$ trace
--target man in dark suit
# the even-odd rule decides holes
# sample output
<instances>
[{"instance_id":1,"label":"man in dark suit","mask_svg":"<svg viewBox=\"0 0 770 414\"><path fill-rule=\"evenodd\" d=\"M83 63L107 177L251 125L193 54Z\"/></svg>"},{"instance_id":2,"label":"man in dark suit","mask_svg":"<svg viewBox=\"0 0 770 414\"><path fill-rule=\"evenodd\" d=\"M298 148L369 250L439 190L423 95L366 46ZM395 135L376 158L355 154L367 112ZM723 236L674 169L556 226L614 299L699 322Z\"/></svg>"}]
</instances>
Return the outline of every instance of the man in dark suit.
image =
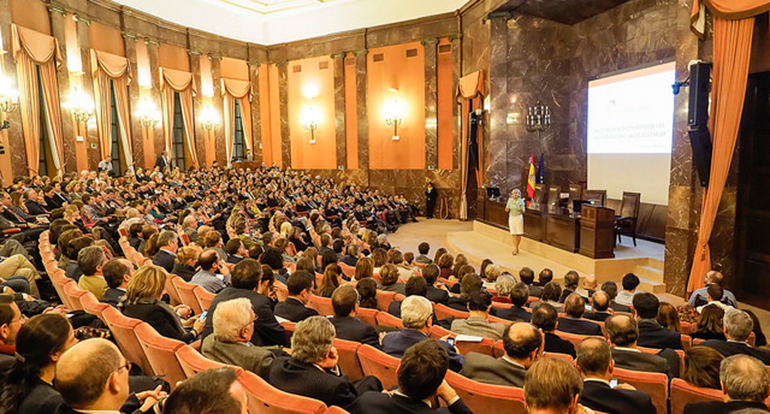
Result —
<instances>
[{"instance_id":1,"label":"man in dark suit","mask_svg":"<svg viewBox=\"0 0 770 414\"><path fill-rule=\"evenodd\" d=\"M503 346L506 354L501 358L497 358L479 353L471 352L467 354L461 374L478 382L495 385L522 387L525 379L526 373L529 368L542 353L543 345L543 337L539 331L530 324L520 322L506 327L503 337Z\"/></svg>"},{"instance_id":2,"label":"man in dark suit","mask_svg":"<svg viewBox=\"0 0 770 414\"><path fill-rule=\"evenodd\" d=\"M49 213L47 209L40 204L38 191L34 189L27 189L24 194L25 201L24 202L29 214L36 216L44 215Z\"/></svg>"},{"instance_id":3,"label":"man in dark suit","mask_svg":"<svg viewBox=\"0 0 770 414\"><path fill-rule=\"evenodd\" d=\"M541 297L542 293L542 287L535 284L534 281L534 270L528 267L523 267L519 272L520 281L526 285L529 291L528 296ZM548 270L547 268L542 271Z\"/></svg>"},{"instance_id":4,"label":"man in dark suit","mask_svg":"<svg viewBox=\"0 0 770 414\"><path fill-rule=\"evenodd\" d=\"M360 396L348 410L353 414L471 414L471 411L444 379L449 363L449 359L443 347L435 340L427 340L413 346L406 352L401 360L398 372L398 390L393 393L385 393L367 392ZM437 396L445 403L446 407L441 407L434 410L425 401L433 400Z\"/></svg>"},{"instance_id":5,"label":"man in dark suit","mask_svg":"<svg viewBox=\"0 0 770 414\"><path fill-rule=\"evenodd\" d=\"M606 292L598 291L591 296L592 307L592 311L583 315L583 318L599 322L603 322L613 314L609 312L610 299Z\"/></svg>"},{"instance_id":6,"label":"man in dark suit","mask_svg":"<svg viewBox=\"0 0 770 414\"><path fill-rule=\"evenodd\" d=\"M614 315L605 321L605 326L612 348L612 357L615 362L615 366L620 368L637 371L666 373L670 377L679 377L679 358L675 351L667 349L655 354L643 353L637 347L637 341L639 337L639 332L636 320L627 315Z\"/></svg>"},{"instance_id":7,"label":"man in dark suit","mask_svg":"<svg viewBox=\"0 0 770 414\"><path fill-rule=\"evenodd\" d=\"M247 396L242 385L237 380L237 373L231 368L218 368L204 371L185 381L175 388L163 405L163 414L181 414L214 412L237 413L247 412ZM155 413L159 410L150 410Z\"/></svg>"},{"instance_id":8,"label":"man in dark suit","mask_svg":"<svg viewBox=\"0 0 770 414\"><path fill-rule=\"evenodd\" d=\"M587 335L602 336L603 334L601 327L595 323L581 318L585 312L585 298L573 293L565 300L565 311L567 316L559 318L558 330L564 332L580 335Z\"/></svg>"},{"instance_id":9,"label":"man in dark suit","mask_svg":"<svg viewBox=\"0 0 770 414\"><path fill-rule=\"evenodd\" d=\"M320 316L313 316L298 323L292 336L292 357L282 357L275 360L270 369L269 374L270 383L277 388L287 392L320 400L328 406L335 405L347 409L355 402L359 395L366 391L382 391L382 386L379 380L373 377L365 377L353 383L340 371L338 364L339 355L333 344L335 337L335 328L327 318Z\"/></svg>"},{"instance_id":10,"label":"man in dark suit","mask_svg":"<svg viewBox=\"0 0 770 414\"><path fill-rule=\"evenodd\" d=\"M403 330L390 332L383 337L382 342L382 348L384 352L394 357L401 358L406 350L415 344L424 341L428 339L432 322L433 307L427 298L420 296L409 296L403 301L401 309L404 328ZM439 341L439 343L447 352L450 358L449 369L455 372L459 372L462 368L464 357L458 353L456 348L444 341Z\"/></svg>"},{"instance_id":11,"label":"man in dark suit","mask_svg":"<svg viewBox=\"0 0 770 414\"><path fill-rule=\"evenodd\" d=\"M165 269L168 273L172 272L177 255L178 243L178 236L176 232L169 230L162 230L158 236L157 242L159 247L158 252L154 255L152 263Z\"/></svg>"},{"instance_id":12,"label":"man in dark suit","mask_svg":"<svg viewBox=\"0 0 770 414\"><path fill-rule=\"evenodd\" d=\"M440 269L437 265L430 263L423 268L422 275L428 285L426 296L431 302L436 303L447 304L449 297L449 293L444 289L434 287L440 273Z\"/></svg>"},{"instance_id":13,"label":"man in dark suit","mask_svg":"<svg viewBox=\"0 0 770 414\"><path fill-rule=\"evenodd\" d=\"M116 308L122 296L125 296L128 283L134 272L134 268L131 262L126 259L120 258L113 258L104 265L102 270L103 276L108 286L100 301Z\"/></svg>"},{"instance_id":14,"label":"man in dark suit","mask_svg":"<svg viewBox=\"0 0 770 414\"><path fill-rule=\"evenodd\" d=\"M575 357L575 349L573 344L557 336L554 332L557 328L558 324L558 314L555 308L548 303L543 303L532 313L532 324L541 329L544 334L544 351L549 352L565 354Z\"/></svg>"},{"instance_id":15,"label":"man in dark suit","mask_svg":"<svg viewBox=\"0 0 770 414\"><path fill-rule=\"evenodd\" d=\"M232 268L231 281L232 285L219 292L212 301L202 334L200 338L204 339L213 332L213 316L219 303L236 298L246 298L250 300L256 316L253 333L251 337L251 343L258 346L265 346L276 345L288 347L290 343L284 328L277 322L270 299L258 293L261 283L269 284L271 281L261 282L262 274L262 268L258 261L251 259L245 259Z\"/></svg>"},{"instance_id":16,"label":"man in dark suit","mask_svg":"<svg viewBox=\"0 0 770 414\"><path fill-rule=\"evenodd\" d=\"M524 307L529 296L529 290L526 284L518 281L514 286L511 292L510 297L513 305L509 308L492 308L493 314L494 316L508 320L528 322L531 320L531 313L526 309Z\"/></svg>"},{"instance_id":17,"label":"man in dark suit","mask_svg":"<svg viewBox=\"0 0 770 414\"><path fill-rule=\"evenodd\" d=\"M161 155L156 158L156 163L155 161L154 167L159 167L161 171L170 166L168 156L166 151L165 150L161 152Z\"/></svg>"},{"instance_id":18,"label":"man in dark suit","mask_svg":"<svg viewBox=\"0 0 770 414\"><path fill-rule=\"evenodd\" d=\"M534 283L536 286L543 287L547 284L553 281L553 272L552 270L548 268L544 268L539 272L538 277L538 281Z\"/></svg>"},{"instance_id":19,"label":"man in dark suit","mask_svg":"<svg viewBox=\"0 0 770 414\"><path fill-rule=\"evenodd\" d=\"M561 297L559 299L559 303L564 303L568 297L576 291L578 287L580 281L580 277L577 271L571 270L565 274L564 279L564 286Z\"/></svg>"},{"instance_id":20,"label":"man in dark suit","mask_svg":"<svg viewBox=\"0 0 770 414\"><path fill-rule=\"evenodd\" d=\"M633 298L633 305L637 316L639 331L639 335L638 346L660 349L683 349L680 333L663 327L656 320L660 303L658 299L654 294L646 292L637 292Z\"/></svg>"},{"instance_id":21,"label":"man in dark suit","mask_svg":"<svg viewBox=\"0 0 770 414\"><path fill-rule=\"evenodd\" d=\"M406 297L416 295L426 297L428 289L427 283L423 277L417 276L412 276L407 281L405 285L405 293ZM402 301L392 301L388 308L388 313L401 319L401 305Z\"/></svg>"},{"instance_id":22,"label":"man in dark suit","mask_svg":"<svg viewBox=\"0 0 770 414\"><path fill-rule=\"evenodd\" d=\"M656 414L656 410L649 395L636 390L628 384L622 384L612 388L609 382L613 378L614 363L611 357L611 349L605 340L597 338L589 338L582 341L577 349L577 365L583 378L583 388L579 403L592 409L610 414L625 414L629 413L642 414Z\"/></svg>"},{"instance_id":23,"label":"man in dark suit","mask_svg":"<svg viewBox=\"0 0 770 414\"><path fill-rule=\"evenodd\" d=\"M309 300L312 293L315 277L310 275L307 271L299 270L289 276L287 282L288 296L285 301L278 303L275 307L275 315L280 318L293 322L299 322L309 317L318 315L318 312L305 306Z\"/></svg>"},{"instance_id":24,"label":"man in dark suit","mask_svg":"<svg viewBox=\"0 0 770 414\"><path fill-rule=\"evenodd\" d=\"M746 342L753 329L753 322L750 316L746 312L733 308L728 308L723 318L724 331L727 341L717 340L707 340L700 345L711 347L716 350L726 357L739 354L743 354L751 356L760 360L766 365L770 365L770 351L763 349L752 347Z\"/></svg>"},{"instance_id":25,"label":"man in dark suit","mask_svg":"<svg viewBox=\"0 0 770 414\"><path fill-rule=\"evenodd\" d=\"M356 309L358 300L358 293L353 285L348 284L338 287L333 293L331 299L335 315L330 319L336 330L337 338L352 341L358 342L380 348L379 338L377 333L372 326L360 320L353 315Z\"/></svg>"},{"instance_id":26,"label":"man in dark suit","mask_svg":"<svg viewBox=\"0 0 770 414\"><path fill-rule=\"evenodd\" d=\"M613 281L605 281L601 287L601 291L605 292L610 298L610 307L613 311L618 312L631 313L632 311L630 307L623 305L619 304L614 300L617 295L617 284Z\"/></svg>"},{"instance_id":27,"label":"man in dark suit","mask_svg":"<svg viewBox=\"0 0 770 414\"><path fill-rule=\"evenodd\" d=\"M716 401L688 403L683 414L712 414L735 413L742 409L753 408L759 411L750 412L768 412L764 401L768 396L768 388L770 384L770 376L764 364L760 361L747 355L733 355L722 361L720 369L720 379L723 391L726 396L725 402Z\"/></svg>"},{"instance_id":28,"label":"man in dark suit","mask_svg":"<svg viewBox=\"0 0 770 414\"><path fill-rule=\"evenodd\" d=\"M4 372L12 367L16 360L15 356L16 352L15 343L17 335L24 321L24 317L21 312L18 306L13 300L13 295L5 294L2 297L2 303L0 303L0 370Z\"/></svg>"}]
</instances>

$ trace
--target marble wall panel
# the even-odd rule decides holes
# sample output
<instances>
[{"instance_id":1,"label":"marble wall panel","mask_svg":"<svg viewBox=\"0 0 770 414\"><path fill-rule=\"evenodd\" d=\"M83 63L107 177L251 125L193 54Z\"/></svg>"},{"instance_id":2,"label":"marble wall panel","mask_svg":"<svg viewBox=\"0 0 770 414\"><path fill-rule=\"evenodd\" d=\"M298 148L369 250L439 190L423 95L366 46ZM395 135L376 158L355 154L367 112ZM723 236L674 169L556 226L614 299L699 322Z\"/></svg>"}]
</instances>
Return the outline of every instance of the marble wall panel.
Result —
<instances>
[{"instance_id":1,"label":"marble wall panel","mask_svg":"<svg viewBox=\"0 0 770 414\"><path fill-rule=\"evenodd\" d=\"M332 55L333 59L334 73L334 86L335 90L334 95L335 127L336 153L336 164L338 167L347 168L347 152L346 129L346 99L345 90L344 67L345 54Z\"/></svg>"},{"instance_id":2,"label":"marble wall panel","mask_svg":"<svg viewBox=\"0 0 770 414\"><path fill-rule=\"evenodd\" d=\"M366 49L354 52L356 71L356 82L357 94L356 99L357 109L358 161L360 170L369 170L369 148L367 98L367 71L366 73L367 62Z\"/></svg>"},{"instance_id":3,"label":"marble wall panel","mask_svg":"<svg viewBox=\"0 0 770 414\"><path fill-rule=\"evenodd\" d=\"M261 122L260 91L258 80L258 73L260 66L258 62L252 59L252 53L250 48L249 50L250 59L249 62L249 76L252 87L251 107L252 119L252 153L253 159L260 162L263 160L263 156L261 134Z\"/></svg>"},{"instance_id":4,"label":"marble wall panel","mask_svg":"<svg viewBox=\"0 0 770 414\"><path fill-rule=\"evenodd\" d=\"M423 40L425 68L425 139L426 161L425 165L428 167L435 167L438 163L438 94L437 49L438 39L435 38Z\"/></svg>"},{"instance_id":5,"label":"marble wall panel","mask_svg":"<svg viewBox=\"0 0 770 414\"><path fill-rule=\"evenodd\" d=\"M281 145L281 153L283 166L287 167L291 166L291 148L290 131L288 115L288 91L288 65L281 65L278 67L279 77L279 99L280 117Z\"/></svg>"}]
</instances>

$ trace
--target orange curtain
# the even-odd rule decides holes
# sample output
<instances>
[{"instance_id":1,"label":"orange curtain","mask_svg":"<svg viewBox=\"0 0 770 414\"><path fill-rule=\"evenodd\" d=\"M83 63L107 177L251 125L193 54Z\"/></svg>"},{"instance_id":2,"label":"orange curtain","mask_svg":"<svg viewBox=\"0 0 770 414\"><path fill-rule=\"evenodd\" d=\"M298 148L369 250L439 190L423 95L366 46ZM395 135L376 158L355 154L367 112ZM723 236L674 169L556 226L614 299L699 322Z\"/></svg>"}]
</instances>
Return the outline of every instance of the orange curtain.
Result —
<instances>
[{"instance_id":1,"label":"orange curtain","mask_svg":"<svg viewBox=\"0 0 770 414\"><path fill-rule=\"evenodd\" d=\"M197 155L197 150L195 145L194 134L193 107L192 91L190 87L179 93L180 95L180 104L184 121L184 127L187 144L187 149L193 165L198 167L199 163Z\"/></svg>"},{"instance_id":2,"label":"orange curtain","mask_svg":"<svg viewBox=\"0 0 770 414\"><path fill-rule=\"evenodd\" d=\"M480 103L483 99L484 90L483 71L476 71L459 79L456 99L461 105L462 132L461 159L461 187L460 220L468 220L467 211L468 203L466 191L468 184L467 180L468 176L468 148L469 126L469 112L480 107ZM479 157L479 168L482 167L481 157ZM477 173L477 180L481 179ZM481 147L481 142L479 142L479 150Z\"/></svg>"},{"instance_id":3,"label":"orange curtain","mask_svg":"<svg viewBox=\"0 0 770 414\"><path fill-rule=\"evenodd\" d=\"M133 158L133 152L130 128L130 121L128 99L128 77L124 76L117 79L113 79L113 84L117 109L119 132L127 168L133 170L134 161Z\"/></svg>"},{"instance_id":4,"label":"orange curtain","mask_svg":"<svg viewBox=\"0 0 770 414\"><path fill-rule=\"evenodd\" d=\"M709 186L705 189L696 249L687 290L691 292L702 286L704 275L711 268L710 252L708 243L711 235L719 204L725 185L736 143L744 104L748 76L754 25L754 19L732 20L725 20L719 17L714 17L714 63L712 93L712 102L709 126L713 137L713 150Z\"/></svg>"},{"instance_id":5,"label":"orange curtain","mask_svg":"<svg viewBox=\"0 0 770 414\"><path fill-rule=\"evenodd\" d=\"M48 130L49 143L52 154L52 160L57 171L57 175L61 175L64 171L63 158L63 135L61 123L61 117L59 95L56 73L56 63L52 60L47 63L39 66L40 72L41 86L45 103L45 108L46 115L45 119Z\"/></svg>"},{"instance_id":6,"label":"orange curtain","mask_svg":"<svg viewBox=\"0 0 770 414\"><path fill-rule=\"evenodd\" d=\"M770 0L694 0L691 15L692 30L702 38L704 36L706 19L705 17L706 5L714 16L728 20L736 20L749 18L764 13L770 12Z\"/></svg>"},{"instance_id":7,"label":"orange curtain","mask_svg":"<svg viewBox=\"0 0 770 414\"><path fill-rule=\"evenodd\" d=\"M40 115L39 110L40 106L39 99L39 86L36 75L36 63L25 53L20 53L16 55L16 65L19 89L20 93L19 102L23 133L25 141L28 170L30 175L37 175L39 162L40 122L39 124Z\"/></svg>"},{"instance_id":8,"label":"orange curtain","mask_svg":"<svg viewBox=\"0 0 770 414\"><path fill-rule=\"evenodd\" d=\"M174 92L179 93L184 125L185 137L187 145L188 154L192 163L195 167L199 166L194 136L193 104L192 100L194 89L194 85L192 73L165 68L160 68L160 78L162 86L163 115L165 146L167 153L171 156L171 147L173 128Z\"/></svg>"},{"instance_id":9,"label":"orange curtain","mask_svg":"<svg viewBox=\"0 0 770 414\"><path fill-rule=\"evenodd\" d=\"M235 101L238 101L241 112L241 118L244 134L244 141L247 149L253 152L252 147L252 142L251 99L251 83L248 81L222 78L222 88L224 95L225 141L228 164L230 164L233 141L233 135L235 128Z\"/></svg>"},{"instance_id":10,"label":"orange curtain","mask_svg":"<svg viewBox=\"0 0 770 414\"><path fill-rule=\"evenodd\" d=\"M94 95L96 103L96 114L100 145L100 158L104 159L111 154L112 138L111 124L112 120L110 83L111 79L114 87L118 116L117 124L118 124L121 146L127 168L133 168L133 160L130 139L130 129L128 123L128 104L126 88L130 66L127 58L91 49L91 67L94 84ZM118 95L122 95L122 99L119 99Z\"/></svg>"},{"instance_id":11,"label":"orange curtain","mask_svg":"<svg viewBox=\"0 0 770 414\"><path fill-rule=\"evenodd\" d=\"M231 166L233 142L233 136L235 129L235 113L234 109L235 105L235 98L231 95L226 93L223 97L224 105L223 104L224 114L224 138L227 167Z\"/></svg>"}]
</instances>

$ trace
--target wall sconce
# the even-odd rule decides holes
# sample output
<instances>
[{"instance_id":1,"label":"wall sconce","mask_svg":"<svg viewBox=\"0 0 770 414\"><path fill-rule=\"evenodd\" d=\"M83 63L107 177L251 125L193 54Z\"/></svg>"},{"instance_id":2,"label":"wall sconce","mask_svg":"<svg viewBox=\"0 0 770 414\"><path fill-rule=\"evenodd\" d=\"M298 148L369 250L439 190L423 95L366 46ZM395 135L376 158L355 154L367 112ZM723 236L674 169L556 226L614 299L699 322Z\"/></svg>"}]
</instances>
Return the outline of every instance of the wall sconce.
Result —
<instances>
[{"instance_id":1,"label":"wall sconce","mask_svg":"<svg viewBox=\"0 0 770 414\"><path fill-rule=\"evenodd\" d=\"M0 76L0 111L7 113L13 112L18 109L18 102L19 94L17 90L13 87L13 83L10 77L4 76ZM0 124L0 130L9 129L11 125L7 119Z\"/></svg>"},{"instance_id":2,"label":"wall sconce","mask_svg":"<svg viewBox=\"0 0 770 414\"><path fill-rule=\"evenodd\" d=\"M70 93L68 96L68 101L65 106L72 111L73 115L78 122L86 122L94 115L94 105L93 101L89 95L79 89L75 88Z\"/></svg>"},{"instance_id":3,"label":"wall sconce","mask_svg":"<svg viewBox=\"0 0 770 414\"><path fill-rule=\"evenodd\" d=\"M316 142L314 134L315 130L319 128L318 127L320 117L318 112L316 108L312 106L308 106L304 108L302 116L302 124L304 129L310 131L311 135L310 144L315 144Z\"/></svg>"},{"instance_id":4,"label":"wall sconce","mask_svg":"<svg viewBox=\"0 0 770 414\"><path fill-rule=\"evenodd\" d=\"M149 99L145 98L140 100L137 106L136 114L139 118L143 126L152 128L161 121L161 116L160 112L156 109L155 105Z\"/></svg>"},{"instance_id":5,"label":"wall sconce","mask_svg":"<svg viewBox=\"0 0 770 414\"><path fill-rule=\"evenodd\" d=\"M218 114L212 105L209 104L202 109L200 118L202 125L205 130L212 130L218 127L220 123L220 119Z\"/></svg>"},{"instance_id":6,"label":"wall sconce","mask_svg":"<svg viewBox=\"0 0 770 414\"><path fill-rule=\"evenodd\" d=\"M394 130L392 140L397 141L400 139L398 132L398 126L403 123L403 118L405 110L403 103L396 99L391 100L393 101L386 102L385 107L385 120L388 126L393 126Z\"/></svg>"}]
</instances>

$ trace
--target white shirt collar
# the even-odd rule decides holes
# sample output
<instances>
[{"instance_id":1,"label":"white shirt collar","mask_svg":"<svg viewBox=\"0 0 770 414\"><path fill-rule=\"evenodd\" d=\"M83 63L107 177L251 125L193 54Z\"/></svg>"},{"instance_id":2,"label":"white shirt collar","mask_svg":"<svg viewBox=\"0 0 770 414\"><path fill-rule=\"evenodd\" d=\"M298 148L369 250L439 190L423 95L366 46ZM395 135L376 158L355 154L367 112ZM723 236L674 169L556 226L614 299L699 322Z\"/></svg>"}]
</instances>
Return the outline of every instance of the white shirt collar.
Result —
<instances>
[{"instance_id":1,"label":"white shirt collar","mask_svg":"<svg viewBox=\"0 0 770 414\"><path fill-rule=\"evenodd\" d=\"M394 394L408 399L410 399L412 398L408 396L400 391L400 389L395 391L394 390ZM421 401L425 404L430 408L432 408L432 405L429 399L426 399Z\"/></svg>"},{"instance_id":2,"label":"white shirt collar","mask_svg":"<svg viewBox=\"0 0 770 414\"><path fill-rule=\"evenodd\" d=\"M512 360L507 357L507 355L504 355L501 359L512 365L526 370L527 368L518 362Z\"/></svg>"},{"instance_id":3,"label":"white shirt collar","mask_svg":"<svg viewBox=\"0 0 770 414\"><path fill-rule=\"evenodd\" d=\"M611 387L610 382L603 379L597 378L586 378L585 377L584 382L598 382L603 383Z\"/></svg>"},{"instance_id":4,"label":"white shirt collar","mask_svg":"<svg viewBox=\"0 0 770 414\"><path fill-rule=\"evenodd\" d=\"M642 352L638 349L625 347L619 347L617 346L612 349L615 349L625 351L633 352L637 353L641 353Z\"/></svg>"}]
</instances>

